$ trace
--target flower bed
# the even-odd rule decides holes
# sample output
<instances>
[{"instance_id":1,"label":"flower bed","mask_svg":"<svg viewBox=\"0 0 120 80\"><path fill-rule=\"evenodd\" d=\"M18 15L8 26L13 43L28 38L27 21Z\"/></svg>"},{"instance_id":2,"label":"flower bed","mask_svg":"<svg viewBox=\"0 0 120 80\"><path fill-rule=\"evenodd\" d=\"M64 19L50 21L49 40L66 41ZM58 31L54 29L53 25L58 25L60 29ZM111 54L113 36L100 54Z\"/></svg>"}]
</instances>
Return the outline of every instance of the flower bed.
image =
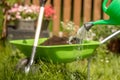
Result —
<instances>
[{"instance_id":1,"label":"flower bed","mask_svg":"<svg viewBox=\"0 0 120 80\"><path fill-rule=\"evenodd\" d=\"M12 8L8 10L8 18L7 16L8 21L15 21L19 19L23 19L28 20L37 19L39 14L40 8L39 6L33 5L20 5L16 4L12 7L10 7ZM55 11L51 5L47 6L45 6L44 16L44 20L52 20L53 18L54 16L55 18L54 13L55 15Z\"/></svg>"},{"instance_id":2,"label":"flower bed","mask_svg":"<svg viewBox=\"0 0 120 80\"><path fill-rule=\"evenodd\" d=\"M9 15L8 16L8 20L13 20L11 21L18 19L23 19L28 20L33 19L37 19L39 12L39 6L33 5L28 6L30 5L20 5L16 4L12 7L10 8L12 9L8 10Z\"/></svg>"}]
</instances>

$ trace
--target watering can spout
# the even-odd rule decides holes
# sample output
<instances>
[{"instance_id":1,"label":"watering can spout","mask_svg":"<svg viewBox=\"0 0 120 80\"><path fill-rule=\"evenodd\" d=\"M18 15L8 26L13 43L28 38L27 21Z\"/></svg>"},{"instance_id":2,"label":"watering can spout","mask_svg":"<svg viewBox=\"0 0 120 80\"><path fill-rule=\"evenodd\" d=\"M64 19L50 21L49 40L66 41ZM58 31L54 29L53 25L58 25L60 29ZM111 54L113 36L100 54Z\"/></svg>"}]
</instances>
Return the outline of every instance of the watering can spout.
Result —
<instances>
[{"instance_id":1,"label":"watering can spout","mask_svg":"<svg viewBox=\"0 0 120 80\"><path fill-rule=\"evenodd\" d=\"M94 22L89 22L84 24L85 29L88 31L90 31L88 30L92 28L92 26L97 25L120 25L120 23L116 21L110 20L98 20Z\"/></svg>"},{"instance_id":2,"label":"watering can spout","mask_svg":"<svg viewBox=\"0 0 120 80\"><path fill-rule=\"evenodd\" d=\"M120 23L111 19L107 20L98 20L94 22L93 21L93 25L120 25Z\"/></svg>"}]
</instances>

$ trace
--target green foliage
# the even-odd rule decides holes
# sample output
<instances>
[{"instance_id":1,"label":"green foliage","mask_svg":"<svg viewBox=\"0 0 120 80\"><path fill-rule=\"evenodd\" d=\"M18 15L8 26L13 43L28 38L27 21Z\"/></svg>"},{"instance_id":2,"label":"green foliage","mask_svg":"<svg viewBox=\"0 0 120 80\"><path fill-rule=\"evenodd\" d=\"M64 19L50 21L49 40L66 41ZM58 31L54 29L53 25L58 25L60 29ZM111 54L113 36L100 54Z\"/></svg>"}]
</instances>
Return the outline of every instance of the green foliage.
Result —
<instances>
[{"instance_id":1,"label":"green foliage","mask_svg":"<svg viewBox=\"0 0 120 80\"><path fill-rule=\"evenodd\" d=\"M1 0L0 3L0 37L1 39L2 30L4 19L5 14L4 10L10 8L8 7L13 6L14 3L18 2L18 0Z\"/></svg>"},{"instance_id":2,"label":"green foliage","mask_svg":"<svg viewBox=\"0 0 120 80\"><path fill-rule=\"evenodd\" d=\"M0 35L2 34L3 20L4 20L4 15L2 10L3 10L2 7L0 7ZM1 36L0 37L1 37Z\"/></svg>"},{"instance_id":3,"label":"green foliage","mask_svg":"<svg viewBox=\"0 0 120 80\"><path fill-rule=\"evenodd\" d=\"M119 80L120 77L118 76L120 73L118 72L120 69L119 64L120 66L120 60L119 62L120 58L120 55L116 55L113 53L107 50L106 45L102 45L96 49L95 54L97 54L93 57L91 65L91 79L94 80Z\"/></svg>"},{"instance_id":4,"label":"green foliage","mask_svg":"<svg viewBox=\"0 0 120 80\"><path fill-rule=\"evenodd\" d=\"M105 26L107 25L96 25L98 26L93 26L92 31L92 32L96 34L96 37L95 35L94 40L98 40L103 39L110 35L116 31L119 30L120 26L110 25ZM118 36L119 36L119 35L118 34Z\"/></svg>"},{"instance_id":5,"label":"green foliage","mask_svg":"<svg viewBox=\"0 0 120 80\"><path fill-rule=\"evenodd\" d=\"M30 73L26 74L22 72L19 72L15 71L15 67L18 61L21 57L20 52L14 48L15 49L11 50L11 46L10 45L6 47L5 51L1 51L3 52L0 54L4 54L4 56L1 55L0 60L0 80L86 80L87 78L87 59L79 60L70 63L64 64L65 63L59 64L55 64L42 61L39 59L35 65L34 63L32 67L31 68ZM115 55L108 51L105 44L97 48L94 53L96 55L92 56L92 57L90 65L90 74L91 80L119 80L120 78L119 76L120 72L120 66L119 68L120 62L120 56ZM23 55L22 58L24 57Z\"/></svg>"},{"instance_id":6,"label":"green foliage","mask_svg":"<svg viewBox=\"0 0 120 80\"><path fill-rule=\"evenodd\" d=\"M4 0L8 3L9 3L10 6L12 6L17 2L21 0Z\"/></svg>"},{"instance_id":7,"label":"green foliage","mask_svg":"<svg viewBox=\"0 0 120 80\"><path fill-rule=\"evenodd\" d=\"M49 25L49 31L52 32L53 28L53 20L50 20L49 23L48 27Z\"/></svg>"}]
</instances>

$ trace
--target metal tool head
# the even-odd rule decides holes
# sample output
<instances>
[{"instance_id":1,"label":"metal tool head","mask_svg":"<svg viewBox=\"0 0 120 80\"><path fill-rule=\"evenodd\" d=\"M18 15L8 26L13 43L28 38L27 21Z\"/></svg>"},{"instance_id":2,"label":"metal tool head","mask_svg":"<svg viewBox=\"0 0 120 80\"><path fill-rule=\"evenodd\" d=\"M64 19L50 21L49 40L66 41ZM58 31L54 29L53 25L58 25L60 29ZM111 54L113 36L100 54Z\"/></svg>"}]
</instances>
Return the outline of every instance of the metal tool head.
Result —
<instances>
[{"instance_id":1,"label":"metal tool head","mask_svg":"<svg viewBox=\"0 0 120 80\"><path fill-rule=\"evenodd\" d=\"M89 23L85 23L84 26L87 31L88 31L92 28L93 24L93 22L87 22Z\"/></svg>"},{"instance_id":2,"label":"metal tool head","mask_svg":"<svg viewBox=\"0 0 120 80\"><path fill-rule=\"evenodd\" d=\"M48 0L40 0L40 6L44 6L47 1Z\"/></svg>"}]
</instances>

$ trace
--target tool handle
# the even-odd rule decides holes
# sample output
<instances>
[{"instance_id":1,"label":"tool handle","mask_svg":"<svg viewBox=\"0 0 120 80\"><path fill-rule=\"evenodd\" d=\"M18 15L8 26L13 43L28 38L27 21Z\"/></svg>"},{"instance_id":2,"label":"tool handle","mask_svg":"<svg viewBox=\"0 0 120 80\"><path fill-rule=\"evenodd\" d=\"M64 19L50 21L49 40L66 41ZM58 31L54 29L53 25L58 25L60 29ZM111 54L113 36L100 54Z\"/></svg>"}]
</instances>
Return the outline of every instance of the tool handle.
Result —
<instances>
[{"instance_id":1,"label":"tool handle","mask_svg":"<svg viewBox=\"0 0 120 80\"><path fill-rule=\"evenodd\" d=\"M105 43L105 42L119 34L120 34L120 30L117 31L106 38L100 42L101 44Z\"/></svg>"},{"instance_id":2,"label":"tool handle","mask_svg":"<svg viewBox=\"0 0 120 80\"><path fill-rule=\"evenodd\" d=\"M40 0L40 6L44 6L47 1L48 0Z\"/></svg>"}]
</instances>

